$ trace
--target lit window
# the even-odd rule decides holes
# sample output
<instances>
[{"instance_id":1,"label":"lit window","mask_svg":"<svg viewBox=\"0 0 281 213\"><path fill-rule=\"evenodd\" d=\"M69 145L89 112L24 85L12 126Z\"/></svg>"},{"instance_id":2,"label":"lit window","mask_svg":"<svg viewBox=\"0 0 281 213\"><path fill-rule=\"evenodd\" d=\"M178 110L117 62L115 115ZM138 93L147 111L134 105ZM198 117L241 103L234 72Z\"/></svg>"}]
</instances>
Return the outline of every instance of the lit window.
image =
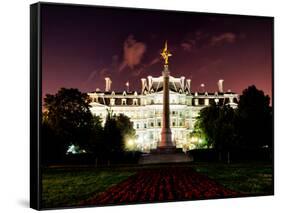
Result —
<instances>
[{"instance_id":1,"label":"lit window","mask_svg":"<svg viewBox=\"0 0 281 213\"><path fill-rule=\"evenodd\" d=\"M110 105L115 105L115 99L111 98L113 99L110 99Z\"/></svg>"},{"instance_id":2,"label":"lit window","mask_svg":"<svg viewBox=\"0 0 281 213\"><path fill-rule=\"evenodd\" d=\"M209 99L205 99L204 102L204 103L207 107L209 104Z\"/></svg>"},{"instance_id":3,"label":"lit window","mask_svg":"<svg viewBox=\"0 0 281 213\"><path fill-rule=\"evenodd\" d=\"M218 105L219 100L217 97L215 100L216 105L217 103Z\"/></svg>"}]
</instances>

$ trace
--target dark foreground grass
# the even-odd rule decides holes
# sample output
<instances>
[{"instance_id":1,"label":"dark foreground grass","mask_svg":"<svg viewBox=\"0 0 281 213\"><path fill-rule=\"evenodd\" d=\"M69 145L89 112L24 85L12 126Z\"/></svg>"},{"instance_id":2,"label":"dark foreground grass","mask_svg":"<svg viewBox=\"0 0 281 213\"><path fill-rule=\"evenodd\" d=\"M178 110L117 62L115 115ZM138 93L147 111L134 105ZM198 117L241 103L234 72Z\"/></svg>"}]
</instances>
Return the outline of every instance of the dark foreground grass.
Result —
<instances>
[{"instance_id":1,"label":"dark foreground grass","mask_svg":"<svg viewBox=\"0 0 281 213\"><path fill-rule=\"evenodd\" d=\"M273 194L273 170L272 165L263 163L232 164L204 163L190 163L186 164L176 164L160 165L138 166L107 168L93 168L89 167L75 168L49 168L43 170L42 179L42 187L43 191L42 200L44 208L66 207L77 206L84 200L95 197L97 195L110 187L115 185L141 170L148 168L150 169L162 167L192 167L198 172L205 174L227 188L246 195L268 195Z\"/></svg>"},{"instance_id":2,"label":"dark foreground grass","mask_svg":"<svg viewBox=\"0 0 281 213\"><path fill-rule=\"evenodd\" d=\"M115 170L101 169L85 168L79 169L75 168L59 169L51 168L53 169L45 169L42 176L42 203L44 208L65 207L79 205L79 202L93 196L122 181L135 173L133 171Z\"/></svg>"},{"instance_id":3,"label":"dark foreground grass","mask_svg":"<svg viewBox=\"0 0 281 213\"><path fill-rule=\"evenodd\" d=\"M234 190L242 193L246 195L269 195L273 194L273 170L272 165L263 163L248 163L246 164L200 164L192 166L198 171L205 174L211 178L215 180L226 187L226 188Z\"/></svg>"}]
</instances>

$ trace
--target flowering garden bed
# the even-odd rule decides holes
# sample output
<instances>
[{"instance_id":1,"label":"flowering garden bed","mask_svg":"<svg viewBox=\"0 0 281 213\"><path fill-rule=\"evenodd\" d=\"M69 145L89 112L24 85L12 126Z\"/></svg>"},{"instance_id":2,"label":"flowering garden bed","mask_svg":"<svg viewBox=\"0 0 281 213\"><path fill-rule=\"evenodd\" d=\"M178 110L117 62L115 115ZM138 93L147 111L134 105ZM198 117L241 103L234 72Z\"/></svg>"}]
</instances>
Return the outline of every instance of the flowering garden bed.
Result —
<instances>
[{"instance_id":1,"label":"flowering garden bed","mask_svg":"<svg viewBox=\"0 0 281 213\"><path fill-rule=\"evenodd\" d=\"M82 202L81 205L96 205L119 204L139 203L184 200L208 199L217 198L235 197L239 195L237 192L227 189L213 180L202 174L201 174L190 168L180 168L169 168L145 169L132 176L118 184L95 196Z\"/></svg>"}]
</instances>

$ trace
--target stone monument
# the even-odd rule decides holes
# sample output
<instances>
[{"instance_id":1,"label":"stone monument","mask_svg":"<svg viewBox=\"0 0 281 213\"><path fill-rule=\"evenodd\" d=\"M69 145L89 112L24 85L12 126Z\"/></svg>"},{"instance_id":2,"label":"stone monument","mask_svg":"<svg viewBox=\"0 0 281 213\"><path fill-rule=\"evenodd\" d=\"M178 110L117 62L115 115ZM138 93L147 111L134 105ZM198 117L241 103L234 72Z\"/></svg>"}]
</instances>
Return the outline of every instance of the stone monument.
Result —
<instances>
[{"instance_id":1,"label":"stone monument","mask_svg":"<svg viewBox=\"0 0 281 213\"><path fill-rule=\"evenodd\" d=\"M169 76L170 76L168 64L169 57L173 55L168 50L167 42L166 40L165 45L165 46L161 54L164 60L164 69L162 73L163 79L163 104L162 121L161 140L159 144L158 143L157 151L162 152L174 152L176 148L172 141L172 134L170 126L170 120L169 91Z\"/></svg>"},{"instance_id":2,"label":"stone monument","mask_svg":"<svg viewBox=\"0 0 281 213\"><path fill-rule=\"evenodd\" d=\"M180 149L176 149L176 147L172 140L172 132L170 126L170 120L169 85L169 76L170 76L168 64L170 55L172 56L168 49L168 45L166 40L165 45L161 55L164 60L164 69L162 73L163 79L163 106L162 121L161 140L158 144L156 149L151 151L151 153L147 155L143 155L138 163L143 164L169 163L186 162L192 161L192 158L187 155Z\"/></svg>"}]
</instances>

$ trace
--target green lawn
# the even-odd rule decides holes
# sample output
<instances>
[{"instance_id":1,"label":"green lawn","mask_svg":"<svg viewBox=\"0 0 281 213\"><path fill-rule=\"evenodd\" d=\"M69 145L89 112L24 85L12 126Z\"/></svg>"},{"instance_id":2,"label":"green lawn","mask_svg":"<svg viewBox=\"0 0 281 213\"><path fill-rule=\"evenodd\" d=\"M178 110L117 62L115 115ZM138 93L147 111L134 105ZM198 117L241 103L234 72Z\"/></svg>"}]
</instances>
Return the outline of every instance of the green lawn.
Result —
<instances>
[{"instance_id":1,"label":"green lawn","mask_svg":"<svg viewBox=\"0 0 281 213\"><path fill-rule=\"evenodd\" d=\"M223 164L202 164L194 165L195 170L202 173L207 175L221 184L230 189L243 193L247 195L263 195L273 194L273 176L272 178L273 171L272 166L268 164L258 163L249 163L247 164L229 164L231 165Z\"/></svg>"},{"instance_id":2,"label":"green lawn","mask_svg":"<svg viewBox=\"0 0 281 213\"><path fill-rule=\"evenodd\" d=\"M86 199L98 193L103 191L109 187L114 185L122 181L135 173L131 171L114 170L102 169L85 168L79 169L56 169L48 169L43 172L42 179L43 196L42 197L43 207L46 208L61 207L78 205L81 201Z\"/></svg>"},{"instance_id":3,"label":"green lawn","mask_svg":"<svg viewBox=\"0 0 281 213\"><path fill-rule=\"evenodd\" d=\"M174 166L192 167L197 171L206 175L228 188L248 195L273 194L272 183L272 166L268 164L257 163L253 164L249 163L245 164L229 164L231 165L214 163L187 163L189 164L163 165L148 166L142 167L138 166L134 167L106 168L90 168L86 167L80 168L52 168L44 169L42 177L43 193L43 208L49 208L62 207L79 205L80 202L96 195L100 192L104 191L109 187L114 185L124 180L135 173L140 169L147 168Z\"/></svg>"}]
</instances>

